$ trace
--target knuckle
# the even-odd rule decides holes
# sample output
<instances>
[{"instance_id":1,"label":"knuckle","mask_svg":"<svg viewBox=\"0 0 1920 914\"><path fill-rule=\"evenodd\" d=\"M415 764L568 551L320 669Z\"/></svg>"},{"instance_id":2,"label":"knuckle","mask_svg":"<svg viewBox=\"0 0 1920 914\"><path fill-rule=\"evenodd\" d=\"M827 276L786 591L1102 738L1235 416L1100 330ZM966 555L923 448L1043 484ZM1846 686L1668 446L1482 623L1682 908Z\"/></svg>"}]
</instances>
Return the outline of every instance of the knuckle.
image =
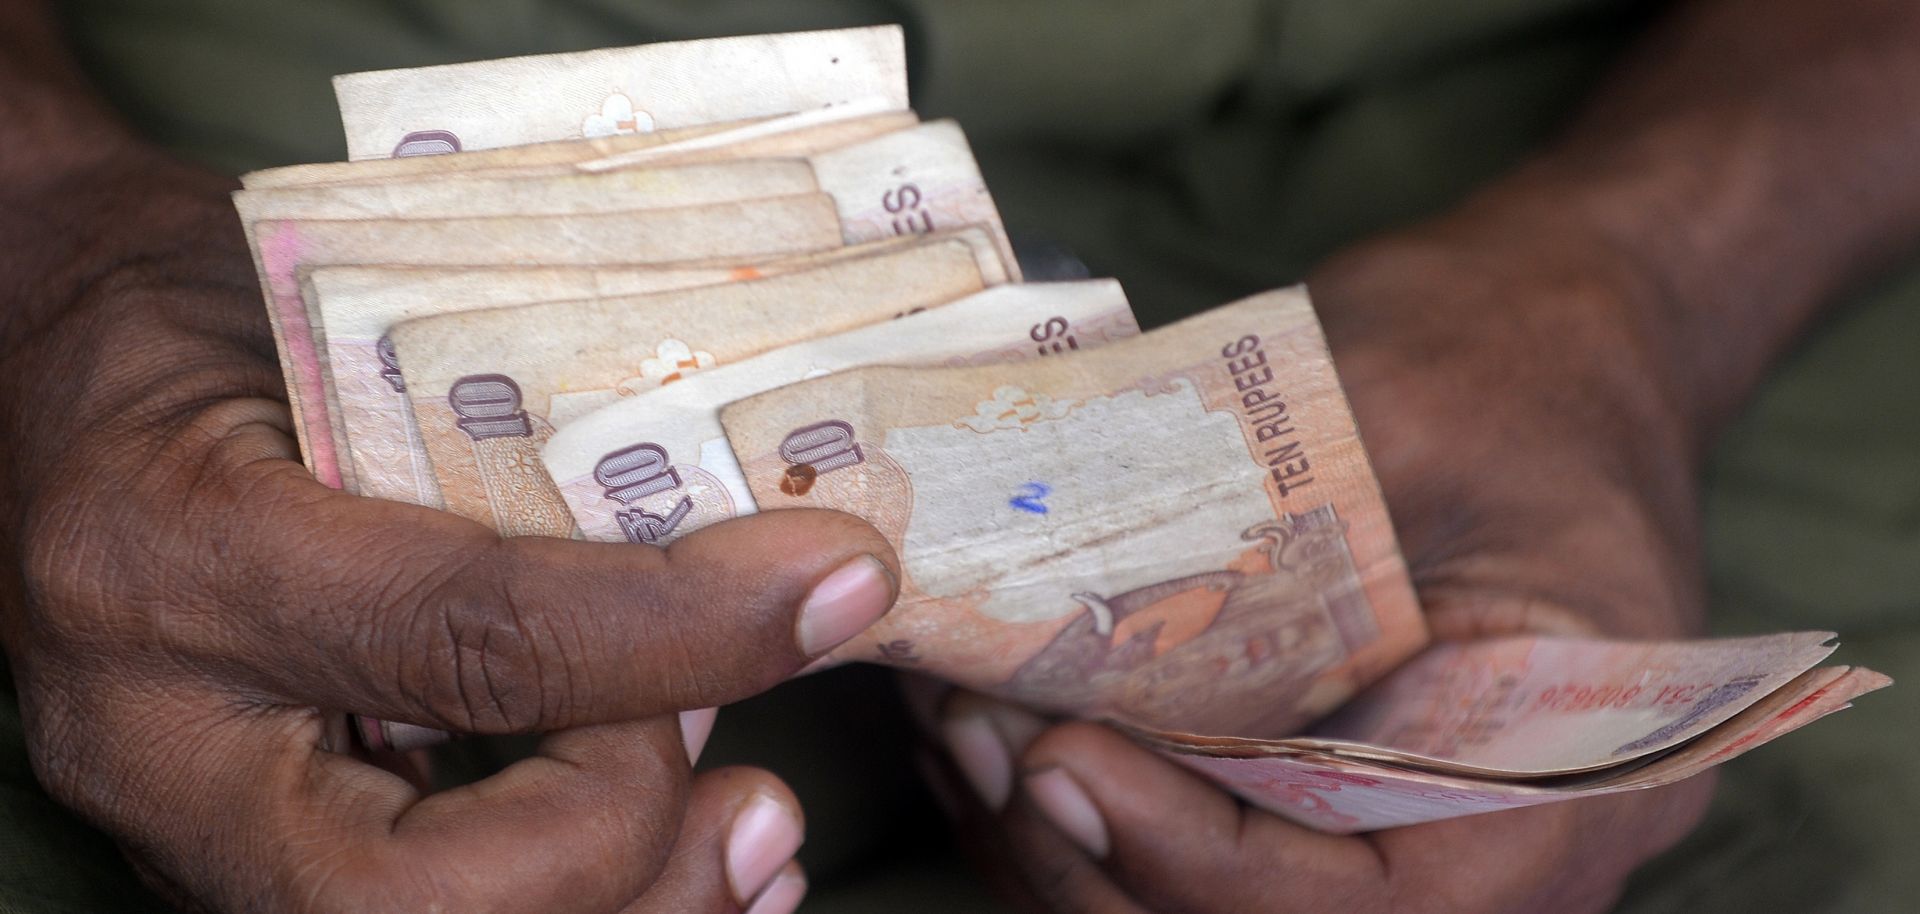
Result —
<instances>
[{"instance_id":1,"label":"knuckle","mask_svg":"<svg viewBox=\"0 0 1920 914\"><path fill-rule=\"evenodd\" d=\"M53 505L51 510L31 510L22 523L20 553L22 582L29 607L82 606L91 603L99 581L91 566L97 566L88 557L103 552L96 544L101 531L82 520L87 507L77 499L64 505ZM52 622L57 632L61 621L73 621L67 613L35 613L36 621Z\"/></svg>"},{"instance_id":2,"label":"knuckle","mask_svg":"<svg viewBox=\"0 0 1920 914\"><path fill-rule=\"evenodd\" d=\"M586 635L576 630L568 613L553 612L514 583L523 578L524 559L508 540L473 557L432 588L412 621L413 634L403 640L402 652L416 655L413 665L423 673L416 692L426 711L448 726L470 732L520 732L564 727L571 721L589 684L572 661Z\"/></svg>"},{"instance_id":3,"label":"knuckle","mask_svg":"<svg viewBox=\"0 0 1920 914\"><path fill-rule=\"evenodd\" d=\"M22 510L17 553L29 614L40 635L118 646L169 644L177 649L210 646L209 627L223 627L214 606L277 591L275 576L265 562L249 561L250 526L277 506L269 503L254 510L237 510L267 491L259 473L226 468L208 457L207 430L196 419L167 439L97 428L79 437L73 447L98 456L56 460Z\"/></svg>"},{"instance_id":4,"label":"knuckle","mask_svg":"<svg viewBox=\"0 0 1920 914\"><path fill-rule=\"evenodd\" d=\"M200 604L196 591L181 585L170 565L151 561L152 544L125 532L130 520L124 507L97 505L95 496L59 494L42 501L22 517L16 554L20 604L14 649L49 664L77 663L122 675L157 657L160 646L174 642L186 630L172 621L182 607Z\"/></svg>"},{"instance_id":5,"label":"knuckle","mask_svg":"<svg viewBox=\"0 0 1920 914\"><path fill-rule=\"evenodd\" d=\"M164 843L180 822L181 808L197 800L167 773L185 769L212 737L214 720L201 710L137 695L128 683L105 681L89 674L71 677L33 666L22 688L22 719L28 758L37 779L52 799L128 843Z\"/></svg>"},{"instance_id":6,"label":"knuckle","mask_svg":"<svg viewBox=\"0 0 1920 914\"><path fill-rule=\"evenodd\" d=\"M30 693L23 696L29 762L41 785L53 799L91 821L102 822L114 819L113 791L102 788L111 780L101 775L103 750L92 729L81 725L84 715L73 712L71 699Z\"/></svg>"}]
</instances>

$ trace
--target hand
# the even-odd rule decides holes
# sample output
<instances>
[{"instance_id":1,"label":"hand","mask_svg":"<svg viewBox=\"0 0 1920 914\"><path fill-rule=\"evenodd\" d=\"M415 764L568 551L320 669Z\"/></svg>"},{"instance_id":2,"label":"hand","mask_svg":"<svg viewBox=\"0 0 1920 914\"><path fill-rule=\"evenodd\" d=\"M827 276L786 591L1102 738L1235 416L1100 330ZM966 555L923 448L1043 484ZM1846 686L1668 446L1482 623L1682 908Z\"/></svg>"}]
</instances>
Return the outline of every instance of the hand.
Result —
<instances>
[{"instance_id":1,"label":"hand","mask_svg":"<svg viewBox=\"0 0 1920 914\"><path fill-rule=\"evenodd\" d=\"M766 773L733 771L693 779L674 713L735 701L775 684L882 615L893 599L892 551L873 530L846 516L781 511L709 529L665 549L508 538L444 512L352 497L320 486L298 464L264 313L224 183L143 153L126 153L12 199L23 218L0 225L7 331L0 387L9 393L0 426L0 537L19 576L5 583L4 632L37 776L54 795L117 837L151 882L184 905L223 911L701 911L743 908L771 881L800 841L799 812L787 790ZM358 758L325 750L328 723L346 712L474 734L547 733L537 756L472 786L428 795L403 760ZM776 885L788 897L802 884L791 870Z\"/></svg>"},{"instance_id":2,"label":"hand","mask_svg":"<svg viewBox=\"0 0 1920 914\"><path fill-rule=\"evenodd\" d=\"M1534 239L1496 237L1470 213L1425 231L1376 242L1332 262L1310 281L1434 634L1448 640L1527 632L1672 638L1696 633L1702 603L1689 441L1644 364L1648 352L1624 317L1634 292L1609 265L1573 248L1550 249ZM1633 867L1680 838L1702 815L1710 778L1647 793L1548 805L1348 837L1321 834L1244 805L1200 777L1097 725L1054 726L972 695L949 701L941 731L957 763L965 827L1012 892L1041 908L1060 911L1301 912L1349 911L1572 912L1605 910Z\"/></svg>"}]
</instances>

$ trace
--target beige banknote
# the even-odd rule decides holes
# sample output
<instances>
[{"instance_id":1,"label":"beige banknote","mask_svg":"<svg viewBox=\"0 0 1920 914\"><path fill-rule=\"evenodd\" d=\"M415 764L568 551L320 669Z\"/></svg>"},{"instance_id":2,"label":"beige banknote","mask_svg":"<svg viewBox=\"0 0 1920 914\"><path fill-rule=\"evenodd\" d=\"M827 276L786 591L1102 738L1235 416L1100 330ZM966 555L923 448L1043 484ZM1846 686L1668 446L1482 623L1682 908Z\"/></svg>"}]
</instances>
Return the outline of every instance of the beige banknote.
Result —
<instances>
[{"instance_id":1,"label":"beige banknote","mask_svg":"<svg viewBox=\"0 0 1920 914\"><path fill-rule=\"evenodd\" d=\"M325 336L315 335L324 355L320 363L329 413L339 430L335 447L347 463L346 489L357 494L436 507L442 506L412 414L392 342L385 334L398 322L424 316L540 302L636 295L715 284L760 275L751 268L668 267L473 269L431 272L415 268L332 267L310 271L304 284L304 297L316 307Z\"/></svg>"},{"instance_id":2,"label":"beige banknote","mask_svg":"<svg viewBox=\"0 0 1920 914\"><path fill-rule=\"evenodd\" d=\"M352 159L361 160L515 146L557 140L618 135L786 114L876 99L900 110L908 107L903 33L897 26L711 39L345 75L333 80Z\"/></svg>"},{"instance_id":3,"label":"beige banknote","mask_svg":"<svg viewBox=\"0 0 1920 914\"><path fill-rule=\"evenodd\" d=\"M483 170L511 171L525 168L529 174L564 174L574 164L661 145L674 144L761 123L765 121L710 124L636 135L558 141L494 149L346 162L303 163L269 168L242 174L239 181L244 190L263 190L336 184L392 182L436 178Z\"/></svg>"},{"instance_id":4,"label":"beige banknote","mask_svg":"<svg viewBox=\"0 0 1920 914\"><path fill-rule=\"evenodd\" d=\"M538 450L553 433L550 410L556 394L614 389L634 395L676 381L689 374L811 337L844 331L916 309L936 306L983 290L984 284L973 249L957 239L933 239L918 245L781 276L635 298L548 304L440 316L402 323L390 332L409 398L446 508L510 535L568 536L575 530L572 518L541 463Z\"/></svg>"},{"instance_id":5,"label":"beige banknote","mask_svg":"<svg viewBox=\"0 0 1920 914\"><path fill-rule=\"evenodd\" d=\"M910 236L751 265L729 266L669 265L616 267L442 268L375 266L321 267L305 274L302 295L317 311L315 340L320 350L326 402L339 430L335 449L349 462L350 490L363 495L439 507L441 503L388 332L399 322L438 315L528 304L628 296L762 278L925 243L923 236ZM981 228L940 235L969 246L988 286L1007 282L993 238ZM597 397L578 391L559 395L554 407L587 410L619 398L613 390Z\"/></svg>"},{"instance_id":6,"label":"beige banknote","mask_svg":"<svg viewBox=\"0 0 1920 914\"><path fill-rule=\"evenodd\" d=\"M1832 653L1832 632L1809 632L1702 641L1636 642L1526 636L1434 645L1299 737L1277 740L1199 739L1161 734L1148 742L1201 748L1212 754L1245 757L1306 751L1346 756L1447 773L1486 777L1539 777L1580 773L1616 766L1665 751L1699 736L1795 679Z\"/></svg>"},{"instance_id":7,"label":"beige banknote","mask_svg":"<svg viewBox=\"0 0 1920 914\"><path fill-rule=\"evenodd\" d=\"M983 227L994 234L1006 269L1018 277L1018 264L997 210L962 129L954 121L938 121L897 130L830 149L814 151L805 156L821 191L833 196L840 211L845 241L852 243L952 229L969 225ZM583 163L578 167L587 171L618 171L707 158L712 153L738 154L749 147L735 143L707 150L694 143L670 157L643 153Z\"/></svg>"},{"instance_id":8,"label":"beige banknote","mask_svg":"<svg viewBox=\"0 0 1920 914\"><path fill-rule=\"evenodd\" d=\"M1017 262L963 134L950 122L903 130L799 162L791 160L747 160L672 167L664 170L624 168L606 173L614 179L604 185L588 174L555 178L489 179L479 176L401 185L302 188L267 192L242 192L235 199L250 230L264 217L335 218L352 213L405 214L410 218L497 215L549 215L691 200L726 200L797 188L809 178L831 195L840 214L842 240L850 244L974 225L994 236L999 262L988 269L1017 276ZM316 363L325 364L325 328L306 301L306 327L293 326L292 309L281 309L280 336L293 339L312 338ZM265 248L253 239L262 277L273 277ZM336 455L343 447L337 421L330 426ZM734 171L756 176L738 186L728 180ZM477 181L483 193L463 193L462 181ZM310 389L300 388L302 403L313 399ZM401 247L392 257L415 259ZM299 384L303 373L289 379Z\"/></svg>"},{"instance_id":9,"label":"beige banknote","mask_svg":"<svg viewBox=\"0 0 1920 914\"><path fill-rule=\"evenodd\" d=\"M558 430L541 454L586 539L662 544L703 527L757 510L720 424L720 409L728 403L790 383L865 365L923 365L941 367L994 364L1093 349L1138 334L1138 327L1117 281L1000 286L924 313L787 346L606 407Z\"/></svg>"},{"instance_id":10,"label":"beige banknote","mask_svg":"<svg viewBox=\"0 0 1920 914\"><path fill-rule=\"evenodd\" d=\"M640 167L653 168L693 162L723 161L734 159L804 157L846 147L920 125L919 116L913 111L880 110L874 105L851 105L846 107L804 113L742 125L728 130L682 139L670 144L656 144L575 162L571 167L582 170L604 170Z\"/></svg>"},{"instance_id":11,"label":"beige banknote","mask_svg":"<svg viewBox=\"0 0 1920 914\"><path fill-rule=\"evenodd\" d=\"M838 215L830 196L800 195L741 203L591 215L431 220L266 221L254 225L263 289L305 458L314 474L328 485L343 486L346 472L333 443L339 437L326 411L320 357L300 283L301 270L325 265L389 263L403 254L410 263L425 265L520 265L658 263L719 258L771 257L841 247Z\"/></svg>"},{"instance_id":12,"label":"beige banknote","mask_svg":"<svg viewBox=\"0 0 1920 914\"><path fill-rule=\"evenodd\" d=\"M849 244L970 226L982 226L995 235L1006 269L1018 277L1018 265L994 202L961 127L953 121L939 121L893 132L840 148L820 152L807 158L821 191L833 197L839 210L844 240ZM602 167L603 163L588 163L581 167L591 170Z\"/></svg>"},{"instance_id":13,"label":"beige banknote","mask_svg":"<svg viewBox=\"0 0 1920 914\"><path fill-rule=\"evenodd\" d=\"M961 369L862 368L796 384L723 409L723 424L759 508L820 507L848 511L873 521L898 548L904 565L901 602L883 621L832 656L908 667L1037 707L1191 733L1280 737L1331 710L1422 647L1427 635L1386 511L1306 293L1295 288L1263 295L1100 350L1036 362Z\"/></svg>"},{"instance_id":14,"label":"beige banknote","mask_svg":"<svg viewBox=\"0 0 1920 914\"><path fill-rule=\"evenodd\" d=\"M1213 754L1210 749L1163 749L1174 759L1219 784L1255 806L1324 832L1344 834L1398 827L1456 817L1653 788L1684 780L1850 705L1853 698L1892 684L1887 677L1863 668L1831 667L1810 670L1685 744L1647 762L1604 769L1583 775L1527 780L1477 778L1412 769L1374 761L1307 752L1246 758Z\"/></svg>"},{"instance_id":15,"label":"beige banknote","mask_svg":"<svg viewBox=\"0 0 1920 914\"><path fill-rule=\"evenodd\" d=\"M698 206L737 201L811 194L818 190L811 167L800 160L756 160L588 175L579 173L527 179L448 178L375 185L326 185L237 192L233 198L264 286L272 273L254 227L263 222L318 220L422 220L521 215L534 216L583 215ZM327 365L326 331L313 301L301 291L306 334L312 336L318 365ZM311 378L296 375L289 377L291 396L308 403L316 396L314 390L291 386ZM332 450L339 453L345 445L335 421ZM381 259L409 258L406 250L390 250ZM326 401L329 412L337 406L329 391ZM282 324L282 333L303 334ZM350 466L342 478L352 479Z\"/></svg>"},{"instance_id":16,"label":"beige banknote","mask_svg":"<svg viewBox=\"0 0 1920 914\"><path fill-rule=\"evenodd\" d=\"M576 173L530 178L493 178L490 171L469 176L392 183L312 186L236 192L233 198L262 276L267 272L254 226L265 221L350 220L422 220L520 216L572 216L700 206L759 199L775 199L815 193L819 188L810 165L802 160L775 159L687 165L653 170L632 170L595 175ZM408 256L404 250L389 251L389 259L402 260ZM308 301L310 326L318 319Z\"/></svg>"},{"instance_id":17,"label":"beige banknote","mask_svg":"<svg viewBox=\"0 0 1920 914\"><path fill-rule=\"evenodd\" d=\"M237 192L233 197L260 277L271 275L254 226L267 221L332 220L442 219L518 215L581 215L694 206L734 201L808 194L818 191L810 166L798 160L765 160L588 175L576 173L554 177L519 179L447 178L391 184L318 186ZM326 360L324 325L319 323L311 299L303 298L308 333L312 334L322 366ZM388 251L386 259L407 257L405 250ZM304 400L314 395L304 388L293 393Z\"/></svg>"},{"instance_id":18,"label":"beige banknote","mask_svg":"<svg viewBox=\"0 0 1920 914\"><path fill-rule=\"evenodd\" d=\"M690 206L819 192L812 168L802 159L767 159L693 164L654 169L634 169L591 173L572 171L550 176L500 177L493 171L425 177L404 181L300 186L235 192L235 205L245 225L267 220L306 219L431 219L515 215L564 215Z\"/></svg>"},{"instance_id":19,"label":"beige banknote","mask_svg":"<svg viewBox=\"0 0 1920 914\"><path fill-rule=\"evenodd\" d=\"M972 226L993 236L998 263L982 266L991 272L1018 276L1018 267L999 217L963 135L953 123L942 123L900 131L804 159L753 159L677 165L659 169L626 166L597 177L588 173L544 178L488 178L484 171L461 178L399 184L336 186L239 193L235 200L248 227L263 219L409 218L422 219L522 215L559 215L697 205L793 195L818 189L832 196L840 213L843 241L855 244ZM310 330L319 338L326 331L308 301Z\"/></svg>"},{"instance_id":20,"label":"beige banknote","mask_svg":"<svg viewBox=\"0 0 1920 914\"><path fill-rule=\"evenodd\" d=\"M628 136L563 141L441 155L287 166L249 173L240 179L245 190L261 190L318 185L401 182L480 173L506 177L537 177L571 173L580 163L645 151L650 155L637 161L653 168L689 161L716 161L728 158L803 157L825 149L837 148L920 123L912 111L874 111L872 106L851 106L753 121L716 124Z\"/></svg>"}]
</instances>

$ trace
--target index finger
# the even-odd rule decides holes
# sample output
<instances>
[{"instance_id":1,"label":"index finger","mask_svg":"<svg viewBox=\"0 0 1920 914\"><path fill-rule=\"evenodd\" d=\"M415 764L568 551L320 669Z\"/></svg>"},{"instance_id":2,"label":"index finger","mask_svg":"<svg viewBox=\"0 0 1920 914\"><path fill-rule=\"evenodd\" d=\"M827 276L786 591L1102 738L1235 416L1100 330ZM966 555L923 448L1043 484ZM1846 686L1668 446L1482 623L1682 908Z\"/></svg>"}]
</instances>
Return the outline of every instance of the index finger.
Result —
<instances>
[{"instance_id":1,"label":"index finger","mask_svg":"<svg viewBox=\"0 0 1920 914\"><path fill-rule=\"evenodd\" d=\"M1091 724L1068 724L1046 732L1028 748L1020 764L1025 773L1014 819L1028 829L1051 828L1067 836L1121 888L1153 910L1234 911L1382 910L1391 898L1386 863L1368 838L1321 834L1238 803L1231 795L1107 728Z\"/></svg>"},{"instance_id":2,"label":"index finger","mask_svg":"<svg viewBox=\"0 0 1920 914\"><path fill-rule=\"evenodd\" d=\"M1074 841L1116 884L1154 909L1300 911L1389 908L1395 903L1473 911L1604 910L1633 865L1683 835L1687 815L1646 816L1646 804L1699 802L1697 797L1660 791L1514 809L1356 836L1327 835L1239 803L1226 792L1104 727L1073 723L1047 732L1029 748L1023 759L1026 807L1036 812L1025 827L1053 829Z\"/></svg>"},{"instance_id":3,"label":"index finger","mask_svg":"<svg viewBox=\"0 0 1920 914\"><path fill-rule=\"evenodd\" d=\"M130 758L123 794L146 806L117 826L195 894L224 910L270 909L304 912L463 911L613 914L641 895L665 866L685 811L689 771L677 728L670 718L586 727L550 735L537 755L473 785L425 797L389 772L319 748L319 715L306 709L258 708L226 716L161 766Z\"/></svg>"}]
</instances>

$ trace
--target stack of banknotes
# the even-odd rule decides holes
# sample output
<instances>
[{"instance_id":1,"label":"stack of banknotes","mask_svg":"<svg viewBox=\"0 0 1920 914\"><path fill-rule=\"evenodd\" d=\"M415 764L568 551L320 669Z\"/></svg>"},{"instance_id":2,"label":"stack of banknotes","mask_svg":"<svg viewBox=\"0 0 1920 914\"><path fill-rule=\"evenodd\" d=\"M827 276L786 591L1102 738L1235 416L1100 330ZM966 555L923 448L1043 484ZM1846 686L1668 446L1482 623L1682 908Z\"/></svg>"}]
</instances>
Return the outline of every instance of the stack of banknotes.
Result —
<instances>
[{"instance_id":1,"label":"stack of banknotes","mask_svg":"<svg viewBox=\"0 0 1920 914\"><path fill-rule=\"evenodd\" d=\"M1305 289L1278 290L1142 334L1119 285L1108 280L1028 284L959 125L921 121L908 105L902 32L880 28L696 41L345 76L335 81L352 160L249 174L235 199L257 261L305 461L320 481L360 495L444 508L514 536L571 537L655 547L733 516L797 506L841 509L872 521L904 558L901 602L882 623L828 658L905 667L1048 712L1109 721L1257 805L1326 831L1349 832L1656 786L1687 777L1838 709L1888 680L1865 669L1814 668L1833 648L1826 632L1686 643L1629 643L1538 637L1431 644L1381 497ZM376 749L419 745L429 730L362 720L359 737Z\"/></svg>"}]
</instances>

